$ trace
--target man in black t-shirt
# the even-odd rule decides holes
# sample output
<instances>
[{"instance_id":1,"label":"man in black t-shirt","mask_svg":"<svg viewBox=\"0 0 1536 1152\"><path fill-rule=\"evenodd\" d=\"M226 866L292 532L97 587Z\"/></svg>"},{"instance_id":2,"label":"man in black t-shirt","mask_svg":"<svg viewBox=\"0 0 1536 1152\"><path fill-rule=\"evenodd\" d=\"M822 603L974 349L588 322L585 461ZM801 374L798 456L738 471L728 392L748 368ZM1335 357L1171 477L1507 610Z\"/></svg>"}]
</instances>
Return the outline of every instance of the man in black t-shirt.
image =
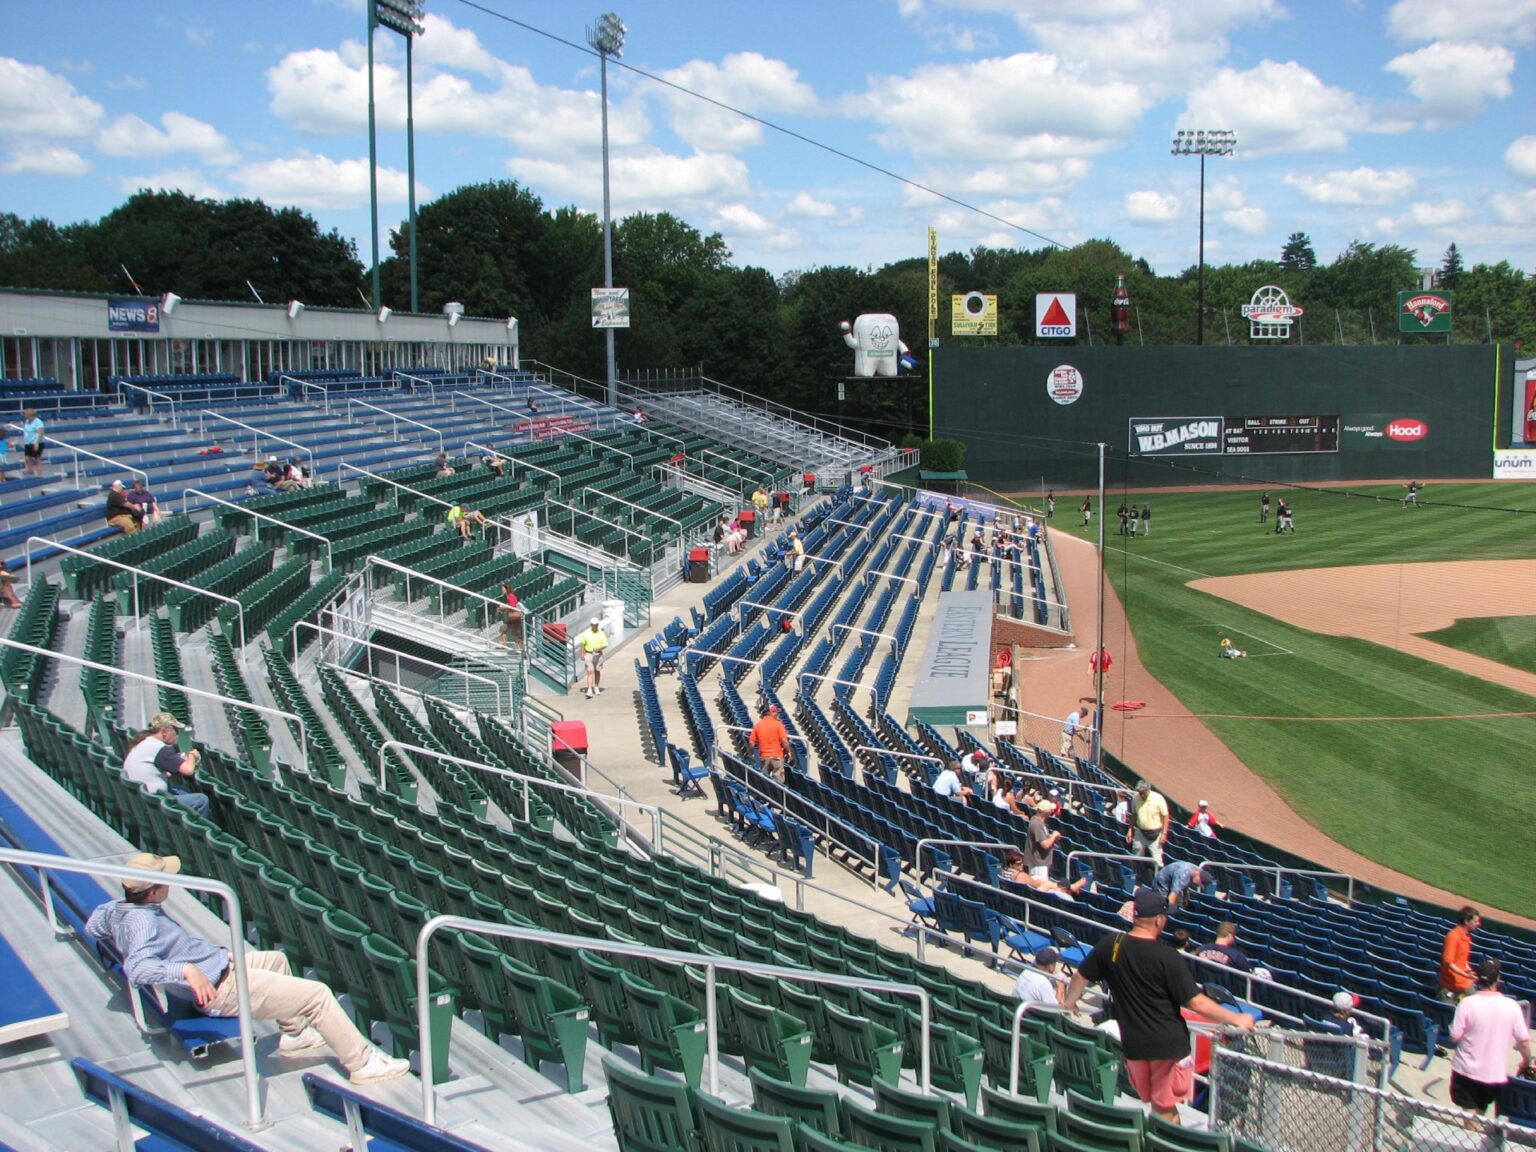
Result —
<instances>
[{"instance_id":1,"label":"man in black t-shirt","mask_svg":"<svg viewBox=\"0 0 1536 1152\"><path fill-rule=\"evenodd\" d=\"M1119 1026L1128 1076L1142 1101L1150 1105L1155 1116L1179 1124L1178 1105L1189 1099L1193 1086L1189 1034L1180 1010L1186 1008L1213 1022L1252 1030L1254 1018L1225 1009L1199 991L1185 959L1158 939L1167 924L1168 898L1153 889L1140 888L1133 897L1134 927L1127 933L1102 938L1075 972L1062 1005L1071 1012L1089 983L1104 982L1111 990L1113 1015Z\"/></svg>"}]
</instances>

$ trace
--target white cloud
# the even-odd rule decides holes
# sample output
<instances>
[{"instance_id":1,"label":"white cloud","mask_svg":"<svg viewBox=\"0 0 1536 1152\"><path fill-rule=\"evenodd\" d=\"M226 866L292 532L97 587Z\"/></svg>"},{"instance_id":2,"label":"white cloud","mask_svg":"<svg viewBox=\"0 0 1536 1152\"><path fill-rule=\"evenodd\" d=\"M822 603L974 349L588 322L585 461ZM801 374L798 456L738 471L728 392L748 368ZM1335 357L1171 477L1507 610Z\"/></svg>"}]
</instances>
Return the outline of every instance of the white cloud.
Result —
<instances>
[{"instance_id":1,"label":"white cloud","mask_svg":"<svg viewBox=\"0 0 1536 1152\"><path fill-rule=\"evenodd\" d=\"M1247 72L1225 69L1189 95L1186 111L1179 119L1179 127L1235 130L1239 155L1340 151L1347 145L1350 132L1367 127L1366 113L1353 93L1326 85L1306 67L1294 61L1282 63L1266 60Z\"/></svg>"},{"instance_id":2,"label":"white cloud","mask_svg":"<svg viewBox=\"0 0 1536 1152\"><path fill-rule=\"evenodd\" d=\"M205 22L199 21L184 27L183 32L186 40L193 45L200 48L209 46L214 40L214 30Z\"/></svg>"},{"instance_id":3,"label":"white cloud","mask_svg":"<svg viewBox=\"0 0 1536 1152\"><path fill-rule=\"evenodd\" d=\"M1393 36L1402 41L1421 42L1451 39L1529 43L1536 38L1536 0L1398 0L1387 14L1387 26Z\"/></svg>"},{"instance_id":4,"label":"white cloud","mask_svg":"<svg viewBox=\"0 0 1536 1152\"><path fill-rule=\"evenodd\" d=\"M415 40L414 61L417 68L452 68L493 76L500 75L507 67L482 45L474 32L459 28L446 18L429 11L423 18L424 33Z\"/></svg>"},{"instance_id":5,"label":"white cloud","mask_svg":"<svg viewBox=\"0 0 1536 1152\"><path fill-rule=\"evenodd\" d=\"M1497 194L1491 198L1495 213L1502 222L1512 225L1536 227L1536 188L1513 194Z\"/></svg>"},{"instance_id":6,"label":"white cloud","mask_svg":"<svg viewBox=\"0 0 1536 1152\"><path fill-rule=\"evenodd\" d=\"M1270 224L1268 214L1261 208L1256 206L1245 206L1221 213L1221 218L1227 225L1244 234L1251 236L1264 234Z\"/></svg>"},{"instance_id":7,"label":"white cloud","mask_svg":"<svg viewBox=\"0 0 1536 1152\"><path fill-rule=\"evenodd\" d=\"M1177 218L1181 210L1181 203L1178 197L1152 190L1142 190L1129 193L1124 199L1124 212L1126 220L1133 224L1154 225L1165 224Z\"/></svg>"},{"instance_id":8,"label":"white cloud","mask_svg":"<svg viewBox=\"0 0 1536 1152\"><path fill-rule=\"evenodd\" d=\"M14 58L0 57L0 130L9 135L40 135L52 138L81 138L89 135L103 116L103 109L98 103L79 93L69 81L39 66L22 63Z\"/></svg>"},{"instance_id":9,"label":"white cloud","mask_svg":"<svg viewBox=\"0 0 1536 1152\"><path fill-rule=\"evenodd\" d=\"M1396 218L1384 217L1377 223L1389 231L1400 231L1407 229L1441 228L1467 221L1471 214L1466 204L1453 199L1441 201L1418 201L1411 203L1403 213Z\"/></svg>"},{"instance_id":10,"label":"white cloud","mask_svg":"<svg viewBox=\"0 0 1536 1152\"><path fill-rule=\"evenodd\" d=\"M712 208L722 199L739 197L750 182L746 164L729 154L698 154L682 157L651 149L611 157L611 189L615 217L635 211L668 211L683 215L698 208ZM572 159L516 156L505 161L506 170L520 181L538 188L549 197L565 198L590 208L601 205L601 168L588 157Z\"/></svg>"},{"instance_id":11,"label":"white cloud","mask_svg":"<svg viewBox=\"0 0 1536 1152\"><path fill-rule=\"evenodd\" d=\"M837 208L832 203L818 199L801 190L785 208L785 214L815 218L830 218L837 216Z\"/></svg>"},{"instance_id":12,"label":"white cloud","mask_svg":"<svg viewBox=\"0 0 1536 1152\"><path fill-rule=\"evenodd\" d=\"M0 163L0 173L13 174L25 173L49 176L80 176L91 170L91 164L74 150L58 145L41 145L29 143L21 147L6 160Z\"/></svg>"},{"instance_id":13,"label":"white cloud","mask_svg":"<svg viewBox=\"0 0 1536 1152\"><path fill-rule=\"evenodd\" d=\"M769 220L744 204L736 203L719 207L715 213L717 226L728 232L755 235L763 235L772 231L775 227Z\"/></svg>"},{"instance_id":14,"label":"white cloud","mask_svg":"<svg viewBox=\"0 0 1536 1152\"><path fill-rule=\"evenodd\" d=\"M1536 180L1536 135L1528 135L1517 139L1509 145L1504 157L1506 165L1514 172L1528 179Z\"/></svg>"},{"instance_id":15,"label":"white cloud","mask_svg":"<svg viewBox=\"0 0 1536 1152\"><path fill-rule=\"evenodd\" d=\"M1136 86L1097 76L1079 76L1064 69L1055 57L1038 53L1021 53L1009 57L921 68L909 75L875 78L864 96L848 102L848 112L882 124L881 142L887 147L934 159L997 163L1092 155L1130 132L1149 100Z\"/></svg>"},{"instance_id":16,"label":"white cloud","mask_svg":"<svg viewBox=\"0 0 1536 1152\"><path fill-rule=\"evenodd\" d=\"M1018 194L1028 192L1060 192L1068 190L1085 179L1091 171L1091 164L1086 158L1066 157L1057 160L1027 161L985 165L971 170L948 168L927 171L922 178L924 182L950 193L994 195L1006 193Z\"/></svg>"},{"instance_id":17,"label":"white cloud","mask_svg":"<svg viewBox=\"0 0 1536 1152\"><path fill-rule=\"evenodd\" d=\"M226 165L236 162L238 156L228 140L211 125L179 112L169 111L161 116L162 129L157 129L135 114L120 117L103 128L97 140L97 148L105 154L118 157L151 157L182 153L191 153L214 165Z\"/></svg>"},{"instance_id":18,"label":"white cloud","mask_svg":"<svg viewBox=\"0 0 1536 1152\"><path fill-rule=\"evenodd\" d=\"M1462 42L1439 41L1410 53L1397 56L1386 64L1384 68L1405 78L1411 94L1426 106L1424 110L1432 127L1468 118L1480 112L1487 101L1507 98L1512 92L1511 76L1515 66L1515 54L1504 46Z\"/></svg>"},{"instance_id":19,"label":"white cloud","mask_svg":"<svg viewBox=\"0 0 1536 1152\"><path fill-rule=\"evenodd\" d=\"M278 206L296 206L310 211L358 209L369 204L369 167L366 158L338 160L319 154L299 154L241 168L236 178L245 194ZM382 166L378 170L378 195L381 203L404 204L408 201L408 182L405 172ZM431 197L429 191L418 182L417 189L418 202Z\"/></svg>"},{"instance_id":20,"label":"white cloud","mask_svg":"<svg viewBox=\"0 0 1536 1152\"><path fill-rule=\"evenodd\" d=\"M205 172L189 169L172 169L152 174L119 178L115 183L123 192L130 195L140 190L163 191L179 191L198 198L217 200L228 199L229 193L223 187L209 180Z\"/></svg>"},{"instance_id":21,"label":"white cloud","mask_svg":"<svg viewBox=\"0 0 1536 1152\"><path fill-rule=\"evenodd\" d=\"M767 58L755 52L729 54L720 64L697 60L662 74L666 80L752 114L803 113L814 110L818 103L814 90L799 80L799 73L781 60ZM691 146L701 151L734 150L759 144L764 130L759 124L688 95L667 88L662 94L674 131Z\"/></svg>"},{"instance_id":22,"label":"white cloud","mask_svg":"<svg viewBox=\"0 0 1536 1152\"><path fill-rule=\"evenodd\" d=\"M1316 203L1347 205L1384 204L1396 201L1411 193L1416 186L1416 178L1405 169L1380 170L1362 166L1351 170L1335 170L1316 175L1297 173L1286 174L1285 183L1295 188L1307 199Z\"/></svg>"}]
</instances>

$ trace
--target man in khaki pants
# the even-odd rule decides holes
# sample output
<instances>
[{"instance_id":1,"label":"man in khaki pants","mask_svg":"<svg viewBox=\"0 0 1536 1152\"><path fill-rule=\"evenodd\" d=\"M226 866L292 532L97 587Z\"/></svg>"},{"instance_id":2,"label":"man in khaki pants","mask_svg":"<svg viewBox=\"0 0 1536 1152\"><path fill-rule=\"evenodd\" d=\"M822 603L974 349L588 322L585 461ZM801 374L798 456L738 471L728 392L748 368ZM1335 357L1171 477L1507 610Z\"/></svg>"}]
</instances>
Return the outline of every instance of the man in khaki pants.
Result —
<instances>
[{"instance_id":1,"label":"man in khaki pants","mask_svg":"<svg viewBox=\"0 0 1536 1152\"><path fill-rule=\"evenodd\" d=\"M92 912L85 929L93 939L110 942L122 958L125 975L136 988L162 984L169 994L191 1000L201 1014L217 1017L235 1016L238 1011L236 983L231 972L229 950L194 936L165 914L162 906L172 887L147 880L124 880L124 899L103 903ZM245 957L252 1018L277 1020L282 1034L277 1051L281 1057L300 1056L328 1044L357 1085L395 1078L409 1071L408 1061L389 1057L371 1045L355 1027L326 984L291 975L286 957L280 952L246 950ZM127 867L173 875L180 872L180 858L139 852L124 861Z\"/></svg>"}]
</instances>

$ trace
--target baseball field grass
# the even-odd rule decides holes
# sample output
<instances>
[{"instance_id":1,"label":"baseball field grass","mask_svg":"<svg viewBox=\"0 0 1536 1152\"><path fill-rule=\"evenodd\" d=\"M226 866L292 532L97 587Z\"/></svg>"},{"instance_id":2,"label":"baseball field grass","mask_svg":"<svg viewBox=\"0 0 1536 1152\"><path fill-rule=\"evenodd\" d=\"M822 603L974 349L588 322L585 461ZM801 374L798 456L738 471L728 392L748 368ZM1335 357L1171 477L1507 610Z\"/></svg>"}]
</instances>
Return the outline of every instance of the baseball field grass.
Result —
<instances>
[{"instance_id":1,"label":"baseball field grass","mask_svg":"<svg viewBox=\"0 0 1536 1152\"><path fill-rule=\"evenodd\" d=\"M1312 632L1187 586L1197 578L1308 568L1450 560L1536 558L1536 484L1431 484L1419 509L1403 509L1398 485L1365 485L1347 489L1271 490L1293 503L1297 532L1279 537L1259 521L1258 491L1133 494L1153 507L1153 536L1128 540L1115 534L1114 508L1133 493L1109 493L1105 563L1125 608L1143 664L1300 814L1332 838L1399 871L1510 912L1536 916L1530 861L1536 858L1536 715L1536 698L1374 643ZM1251 658L1228 662L1215 657L1220 636L1230 636ZM1487 636L1489 625L1463 622L1456 627L1470 637ZM1064 527L1086 535L1071 513Z\"/></svg>"},{"instance_id":2,"label":"baseball field grass","mask_svg":"<svg viewBox=\"0 0 1536 1152\"><path fill-rule=\"evenodd\" d=\"M1453 627L1425 634L1425 638L1536 674L1536 616L1459 619Z\"/></svg>"}]
</instances>

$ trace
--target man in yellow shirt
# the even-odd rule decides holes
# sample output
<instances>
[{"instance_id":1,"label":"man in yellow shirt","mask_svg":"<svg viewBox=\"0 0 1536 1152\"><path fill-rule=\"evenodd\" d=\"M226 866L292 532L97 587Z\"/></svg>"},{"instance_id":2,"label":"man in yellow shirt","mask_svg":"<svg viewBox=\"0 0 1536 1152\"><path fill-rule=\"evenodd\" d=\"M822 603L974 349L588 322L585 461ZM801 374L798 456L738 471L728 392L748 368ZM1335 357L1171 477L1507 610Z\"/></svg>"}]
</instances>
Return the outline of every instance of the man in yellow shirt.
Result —
<instances>
[{"instance_id":1,"label":"man in yellow shirt","mask_svg":"<svg viewBox=\"0 0 1536 1152\"><path fill-rule=\"evenodd\" d=\"M1135 798L1131 803L1132 825L1126 837L1127 843L1133 846L1135 852L1151 857L1159 869L1163 866L1163 847L1169 832L1171 816L1165 799L1144 780L1138 784Z\"/></svg>"},{"instance_id":2,"label":"man in yellow shirt","mask_svg":"<svg viewBox=\"0 0 1536 1152\"><path fill-rule=\"evenodd\" d=\"M586 670L586 683L585 696L590 699L601 693L601 667L604 653L608 644L608 638L601 628L599 618L593 618L590 623L590 628L578 636L577 645L582 654Z\"/></svg>"},{"instance_id":3,"label":"man in yellow shirt","mask_svg":"<svg viewBox=\"0 0 1536 1152\"><path fill-rule=\"evenodd\" d=\"M751 495L751 502L756 510L760 525L765 519L765 515L770 502L766 492L760 484Z\"/></svg>"}]
</instances>

